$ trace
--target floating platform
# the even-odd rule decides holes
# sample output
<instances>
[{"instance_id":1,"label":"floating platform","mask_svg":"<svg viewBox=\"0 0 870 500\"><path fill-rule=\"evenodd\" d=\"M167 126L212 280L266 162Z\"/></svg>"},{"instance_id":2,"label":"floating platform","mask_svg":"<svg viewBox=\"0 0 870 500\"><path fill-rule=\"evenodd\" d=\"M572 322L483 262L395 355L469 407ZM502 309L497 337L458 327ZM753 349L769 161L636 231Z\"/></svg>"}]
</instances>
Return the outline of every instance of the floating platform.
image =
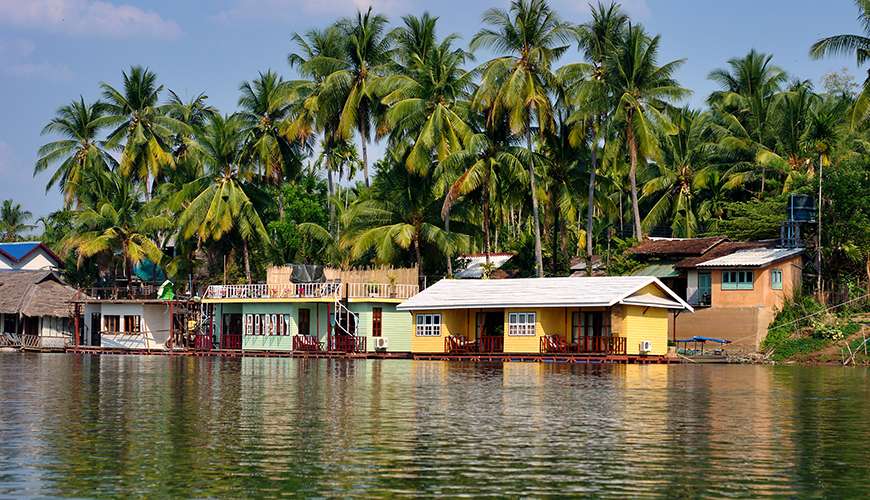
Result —
<instances>
[{"instance_id":1,"label":"floating platform","mask_svg":"<svg viewBox=\"0 0 870 500\"><path fill-rule=\"evenodd\" d=\"M576 364L678 364L686 362L678 358L663 356L572 354L472 353L466 354L376 352L303 351L279 351L219 349L215 350L194 350L190 349L158 350L80 346L67 348L65 352L81 354L191 356L208 357L208 356L237 358L243 357L268 358L310 358L345 359L404 359L473 362L530 362Z\"/></svg>"}]
</instances>

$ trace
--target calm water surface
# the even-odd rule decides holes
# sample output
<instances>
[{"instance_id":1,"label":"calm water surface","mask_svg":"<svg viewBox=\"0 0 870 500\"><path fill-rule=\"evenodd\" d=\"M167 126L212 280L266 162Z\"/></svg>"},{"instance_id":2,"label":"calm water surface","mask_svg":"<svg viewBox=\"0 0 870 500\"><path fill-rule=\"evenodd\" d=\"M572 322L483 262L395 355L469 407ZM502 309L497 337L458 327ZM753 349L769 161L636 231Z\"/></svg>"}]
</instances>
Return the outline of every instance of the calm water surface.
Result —
<instances>
[{"instance_id":1,"label":"calm water surface","mask_svg":"<svg viewBox=\"0 0 870 500\"><path fill-rule=\"evenodd\" d=\"M0 496L192 496L233 497L299 495L304 496L531 495L758 497L764 495L841 498L866 496L870 490L870 393L867 370L814 367L716 366L581 366L515 363L499 365L411 361L371 361L267 359L229 359L0 353Z\"/></svg>"}]
</instances>

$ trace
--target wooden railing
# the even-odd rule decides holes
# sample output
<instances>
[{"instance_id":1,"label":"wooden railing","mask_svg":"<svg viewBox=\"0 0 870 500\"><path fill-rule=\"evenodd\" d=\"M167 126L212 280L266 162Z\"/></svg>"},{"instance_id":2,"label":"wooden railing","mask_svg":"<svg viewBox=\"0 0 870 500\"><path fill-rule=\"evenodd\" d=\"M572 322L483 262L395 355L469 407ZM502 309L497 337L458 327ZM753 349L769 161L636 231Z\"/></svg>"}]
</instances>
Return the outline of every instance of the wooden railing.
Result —
<instances>
[{"instance_id":1,"label":"wooden railing","mask_svg":"<svg viewBox=\"0 0 870 500\"><path fill-rule=\"evenodd\" d=\"M479 352L484 353L500 353L504 351L504 337L500 336L481 336L478 340Z\"/></svg>"},{"instance_id":2,"label":"wooden railing","mask_svg":"<svg viewBox=\"0 0 870 500\"><path fill-rule=\"evenodd\" d=\"M407 299L417 294L419 290L418 285L378 283L348 283L348 298L368 298L391 299Z\"/></svg>"},{"instance_id":3,"label":"wooden railing","mask_svg":"<svg viewBox=\"0 0 870 500\"><path fill-rule=\"evenodd\" d=\"M19 337L15 334L10 334L0 333L0 347L14 347L16 348L21 346L21 341Z\"/></svg>"},{"instance_id":4,"label":"wooden railing","mask_svg":"<svg viewBox=\"0 0 870 500\"><path fill-rule=\"evenodd\" d=\"M195 334L194 337L193 346L194 350L201 351L208 351L212 350L213 346L213 340L211 335L203 334Z\"/></svg>"},{"instance_id":5,"label":"wooden railing","mask_svg":"<svg viewBox=\"0 0 870 500\"><path fill-rule=\"evenodd\" d=\"M223 350L240 350L242 347L242 334L222 334L220 337L220 348Z\"/></svg>"},{"instance_id":6,"label":"wooden railing","mask_svg":"<svg viewBox=\"0 0 870 500\"><path fill-rule=\"evenodd\" d=\"M366 352L366 337L361 337L346 335L334 335L329 339L327 351L344 352Z\"/></svg>"},{"instance_id":7,"label":"wooden railing","mask_svg":"<svg viewBox=\"0 0 870 500\"><path fill-rule=\"evenodd\" d=\"M444 338L444 349L445 353L454 353L458 354L467 353L499 353L504 352L504 337L496 336L483 336L476 340L468 340L465 336L457 335L451 335Z\"/></svg>"},{"instance_id":8,"label":"wooden railing","mask_svg":"<svg viewBox=\"0 0 870 500\"><path fill-rule=\"evenodd\" d=\"M303 351L316 352L322 350L322 345L317 336L294 335L292 345L294 351Z\"/></svg>"},{"instance_id":9,"label":"wooden railing","mask_svg":"<svg viewBox=\"0 0 870 500\"><path fill-rule=\"evenodd\" d=\"M568 343L561 336L555 335L547 335L540 338L540 346L539 348L541 353L568 353L591 354L626 354L627 350L627 341L625 337L609 336L582 336L578 338L576 343Z\"/></svg>"},{"instance_id":10,"label":"wooden railing","mask_svg":"<svg viewBox=\"0 0 870 500\"><path fill-rule=\"evenodd\" d=\"M103 287L97 287L87 288L79 291L91 299L106 300L133 300L156 299L158 287L153 285L143 284L134 284L127 286Z\"/></svg>"},{"instance_id":11,"label":"wooden railing","mask_svg":"<svg viewBox=\"0 0 870 500\"><path fill-rule=\"evenodd\" d=\"M40 348L40 337L36 335L22 335L22 348Z\"/></svg>"},{"instance_id":12,"label":"wooden railing","mask_svg":"<svg viewBox=\"0 0 870 500\"><path fill-rule=\"evenodd\" d=\"M333 297L340 293L341 283L288 283L284 285L253 284L247 285L210 285L206 290L203 298L212 299L265 299L288 298L316 298Z\"/></svg>"}]
</instances>

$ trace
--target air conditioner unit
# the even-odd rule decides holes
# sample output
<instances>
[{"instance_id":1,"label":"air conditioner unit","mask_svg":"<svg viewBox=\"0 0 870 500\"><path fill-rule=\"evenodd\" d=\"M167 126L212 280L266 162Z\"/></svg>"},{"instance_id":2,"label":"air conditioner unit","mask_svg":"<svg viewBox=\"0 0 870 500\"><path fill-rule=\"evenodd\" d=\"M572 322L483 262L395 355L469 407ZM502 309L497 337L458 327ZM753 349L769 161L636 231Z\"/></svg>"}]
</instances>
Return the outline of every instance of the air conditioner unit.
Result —
<instances>
[{"instance_id":1,"label":"air conditioner unit","mask_svg":"<svg viewBox=\"0 0 870 500\"><path fill-rule=\"evenodd\" d=\"M374 337L374 347L376 351L386 351L389 345L388 338L382 337Z\"/></svg>"},{"instance_id":2,"label":"air conditioner unit","mask_svg":"<svg viewBox=\"0 0 870 500\"><path fill-rule=\"evenodd\" d=\"M648 340L644 340L640 342L639 350L641 354L647 354L652 351L652 342Z\"/></svg>"}]
</instances>

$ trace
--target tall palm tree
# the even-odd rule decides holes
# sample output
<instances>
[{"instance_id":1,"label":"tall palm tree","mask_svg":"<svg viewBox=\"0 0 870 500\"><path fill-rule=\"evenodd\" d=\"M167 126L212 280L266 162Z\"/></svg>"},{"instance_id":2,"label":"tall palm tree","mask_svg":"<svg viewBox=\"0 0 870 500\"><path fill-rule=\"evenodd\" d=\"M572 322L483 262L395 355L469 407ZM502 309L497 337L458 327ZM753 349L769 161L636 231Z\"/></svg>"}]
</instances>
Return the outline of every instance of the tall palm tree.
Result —
<instances>
[{"instance_id":1,"label":"tall palm tree","mask_svg":"<svg viewBox=\"0 0 870 500\"><path fill-rule=\"evenodd\" d=\"M454 232L449 233L444 229L433 223L438 217L440 202L434 195L431 185L422 178L408 171L399 152L393 151L390 156L381 162L381 174L377 178L370 196L358 201L345 216L354 223L347 237L351 244L351 257L356 260L373 249L377 261L383 263L396 263L404 251L411 250L421 279L423 275L423 257L426 247L443 255L451 255L468 247L468 236Z\"/></svg>"},{"instance_id":2,"label":"tall palm tree","mask_svg":"<svg viewBox=\"0 0 870 500\"><path fill-rule=\"evenodd\" d=\"M671 121L677 129L676 134L661 134L660 141L661 158L653 167L654 175L644 185L642 191L643 197L652 199L652 205L642 222L646 230L666 221L671 221L672 236L690 238L698 235L700 222L698 198L701 191L706 188L711 173L715 170L712 161L715 150L709 125L710 115L694 110L684 108L672 112Z\"/></svg>"},{"instance_id":3,"label":"tall palm tree","mask_svg":"<svg viewBox=\"0 0 870 500\"><path fill-rule=\"evenodd\" d=\"M551 69L552 63L566 51L574 33L571 25L562 21L545 0L513 0L508 11L501 9L489 9L482 15L482 22L489 26L478 31L471 41L471 49L485 48L495 50L503 54L484 64L480 85L473 102L477 108L492 110L486 120L493 123L506 116L511 132L526 138L529 162L528 166L535 240L536 273L539 277L543 277L543 264L538 203L534 163L533 128L540 134L553 127L553 111L549 93L550 83L554 77Z\"/></svg>"},{"instance_id":4,"label":"tall palm tree","mask_svg":"<svg viewBox=\"0 0 870 500\"><path fill-rule=\"evenodd\" d=\"M339 99L343 101L339 120L338 131L344 139L351 139L354 129L359 136L361 145L364 178L366 186L370 185L367 149L374 121L378 112L378 99L372 90L376 81L383 74L387 65L391 62L393 38L386 32L388 22L386 16L373 14L370 6L365 14L358 12L355 19L347 19L340 21L338 25L343 34L345 42L344 55L346 67L330 74L326 81L326 93L333 99Z\"/></svg>"},{"instance_id":5,"label":"tall palm tree","mask_svg":"<svg viewBox=\"0 0 870 500\"><path fill-rule=\"evenodd\" d=\"M421 18L410 16L404 18L405 27L396 29L392 34L399 41L398 50L403 62L396 73L385 78L381 83L386 93L381 102L388 107L385 117L385 126L390 131L392 144L408 141L413 145L405 163L409 170L421 175L427 175L433 162L442 160L448 155L461 149L473 130L466 121L467 103L472 87L472 74L461 69L470 54L451 45L457 36L451 35L437 44L434 32L437 18L426 15Z\"/></svg>"},{"instance_id":6,"label":"tall palm tree","mask_svg":"<svg viewBox=\"0 0 870 500\"><path fill-rule=\"evenodd\" d=\"M673 77L673 73L685 60L672 61L662 65L657 64L660 36L649 37L640 25L629 26L607 66L607 78L618 104L614 118L623 128L630 161L629 175L634 233L636 240L644 239L638 200L637 172L640 156L644 161L658 156L658 135L656 131L660 126L672 132L673 128L664 112L675 102L687 96L691 92L679 85Z\"/></svg>"},{"instance_id":7,"label":"tall palm tree","mask_svg":"<svg viewBox=\"0 0 870 500\"><path fill-rule=\"evenodd\" d=\"M322 153L317 163L327 172L328 200L330 218L329 229L337 239L336 209L333 201L336 193L334 175L338 173L340 182L343 167L354 165L345 160L356 157L354 145L339 134L339 125L344 98L326 85L327 77L346 68L343 33L338 27L333 26L324 30L312 30L303 35L297 33L292 37L299 51L288 55L289 66L298 68L304 80L292 81L291 109L281 133L292 140L308 142L317 134L321 135L320 145ZM348 168L349 177L354 175L356 168Z\"/></svg>"},{"instance_id":8,"label":"tall palm tree","mask_svg":"<svg viewBox=\"0 0 870 500\"><path fill-rule=\"evenodd\" d=\"M246 140L243 151L245 160L257 162L261 174L267 179L275 181L298 174L300 165L292 144L281 132L282 122L288 118L290 110L292 89L290 82L285 81L277 74L270 69L251 82L243 82L240 87L241 95L238 102L240 109L238 115L245 125Z\"/></svg>"},{"instance_id":9,"label":"tall palm tree","mask_svg":"<svg viewBox=\"0 0 870 500\"><path fill-rule=\"evenodd\" d=\"M709 78L720 85L721 89L710 94L708 102L716 113L716 120L719 124L720 145L731 153L746 158L745 166L750 170L735 164L730 182L741 184L754 180L756 167L761 166L761 182L759 196L764 196L767 180L767 169L774 166L777 160L771 153L775 142L772 132L775 99L787 79L786 72L772 64L772 56L752 50L745 57L729 59L727 68L717 69L710 73Z\"/></svg>"},{"instance_id":10,"label":"tall palm tree","mask_svg":"<svg viewBox=\"0 0 870 500\"><path fill-rule=\"evenodd\" d=\"M18 241L21 237L23 232L31 229L35 226L27 223L32 217L32 213L23 209L21 205L10 199L5 199L0 206L0 231L3 241Z\"/></svg>"},{"instance_id":11,"label":"tall palm tree","mask_svg":"<svg viewBox=\"0 0 870 500\"><path fill-rule=\"evenodd\" d=\"M65 206L69 207L78 197L78 192L82 187L82 181L86 171L106 171L114 168L118 162L107 152L105 142L98 139L100 131L109 124L106 105L99 101L87 105L81 97L80 99L58 109L55 116L42 130L42 135L51 134L61 135L63 139L43 145L38 152L39 157L34 170L34 176L56 164L57 168L46 185L47 192L55 185L59 186L64 195Z\"/></svg>"},{"instance_id":12,"label":"tall palm tree","mask_svg":"<svg viewBox=\"0 0 870 500\"><path fill-rule=\"evenodd\" d=\"M619 4L612 2L606 6L600 2L592 10L592 20L577 27L578 44L586 59L591 65L589 79L580 80L570 91L576 91L574 103L577 113L573 118L589 128L589 141L591 157L587 195L586 239L587 271L592 272L591 259L594 252L593 236L595 185L598 166L598 152L599 142L603 140L604 122L613 107L612 96L607 87L605 78L608 55L614 51L628 22L628 16L621 11Z\"/></svg>"},{"instance_id":13,"label":"tall palm tree","mask_svg":"<svg viewBox=\"0 0 870 500\"><path fill-rule=\"evenodd\" d=\"M810 56L815 59L839 55L854 55L856 63L859 67L864 65L870 57L870 0L855 0L854 2L859 10L858 20L864 34L842 34L826 37L814 43L810 49ZM868 69L863 88L855 103L851 112L851 128L855 128L866 119L870 105L870 69Z\"/></svg>"},{"instance_id":14,"label":"tall palm tree","mask_svg":"<svg viewBox=\"0 0 870 500\"><path fill-rule=\"evenodd\" d=\"M168 114L169 107L161 105L159 101L163 86L157 84L157 75L145 68L135 66L123 74L123 87L119 90L106 83L100 83L112 125L117 127L107 136L107 146L111 148L123 146L120 164L120 170L123 175L134 177L144 184L146 197L150 197L153 188L152 181L158 177L163 169L174 167L175 163L171 150L171 138L176 134L188 132L188 126Z\"/></svg>"},{"instance_id":15,"label":"tall palm tree","mask_svg":"<svg viewBox=\"0 0 870 500\"><path fill-rule=\"evenodd\" d=\"M162 252L152 237L159 230L168 228L174 223L170 217L151 214L144 210L140 197L141 192L127 180L115 172L100 172L91 177L95 194L95 201L75 212L73 219L73 231L62 241L62 248L66 251L75 249L80 267L87 258L102 256L112 261L117 254L121 256L126 279L129 284L134 266L146 259L156 263L162 259Z\"/></svg>"},{"instance_id":16,"label":"tall palm tree","mask_svg":"<svg viewBox=\"0 0 870 500\"><path fill-rule=\"evenodd\" d=\"M191 194L192 200L177 221L183 238L197 237L200 242L217 241L232 232L241 239L246 278L249 284L253 281L250 263L250 241L258 240L268 244L269 238L261 219L251 199L251 180L253 176L252 165L241 162L244 139L244 121L235 115L227 117L217 115L212 117L197 135L197 146L206 171L204 176L188 184L184 189Z\"/></svg>"}]
</instances>

